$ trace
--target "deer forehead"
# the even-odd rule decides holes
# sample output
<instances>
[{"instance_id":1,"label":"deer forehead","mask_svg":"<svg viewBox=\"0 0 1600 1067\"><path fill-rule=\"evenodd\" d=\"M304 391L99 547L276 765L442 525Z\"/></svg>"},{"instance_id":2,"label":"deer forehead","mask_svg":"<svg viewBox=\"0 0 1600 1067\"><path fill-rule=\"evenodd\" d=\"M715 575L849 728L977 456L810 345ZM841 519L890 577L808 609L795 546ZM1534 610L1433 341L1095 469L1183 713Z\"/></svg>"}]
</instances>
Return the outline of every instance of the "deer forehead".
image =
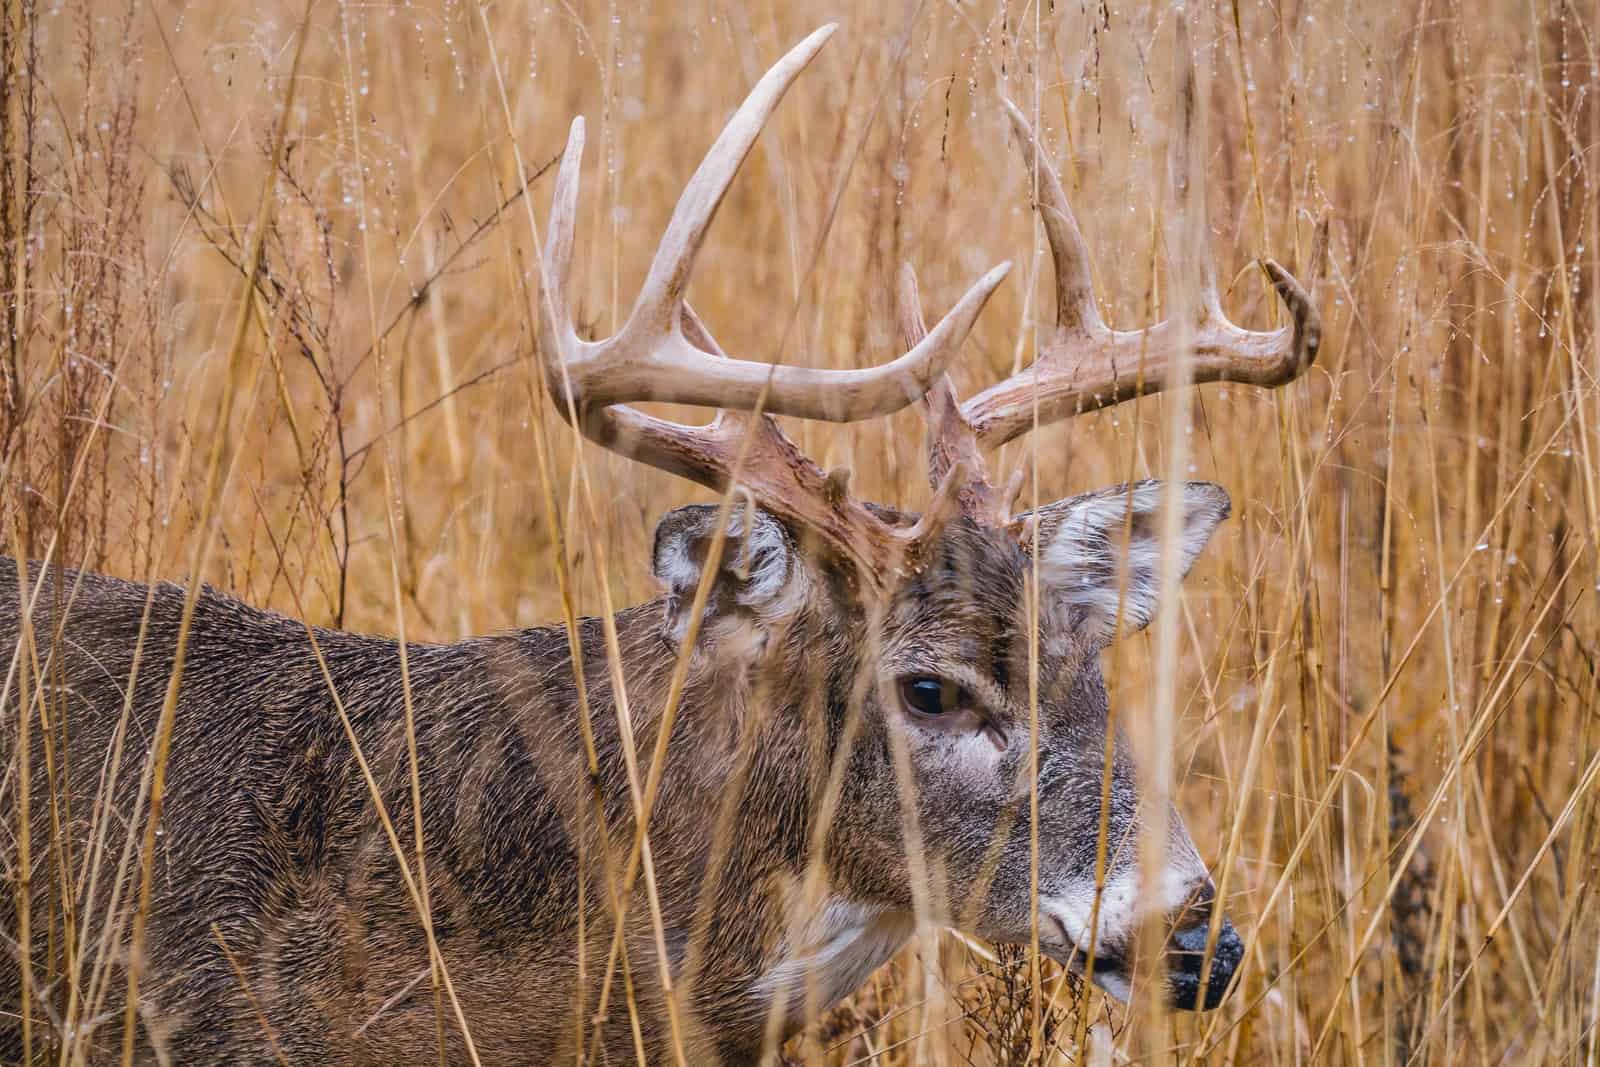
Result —
<instances>
[{"instance_id":1,"label":"deer forehead","mask_svg":"<svg viewBox=\"0 0 1600 1067\"><path fill-rule=\"evenodd\" d=\"M1028 588L1030 559L1014 547L973 562L969 568L922 573L901 586L885 627L880 669L889 677L925 671L974 688L975 695L996 702L995 712L1025 699L1030 659L1035 659L1041 691L1048 694L1074 682L1093 653L1092 642L1081 640L1070 618L1045 606L1038 616L1038 643L1028 639L1034 621Z\"/></svg>"},{"instance_id":2,"label":"deer forehead","mask_svg":"<svg viewBox=\"0 0 1600 1067\"><path fill-rule=\"evenodd\" d=\"M992 654L994 640L1014 636L1025 622L1027 557L1005 533L957 520L943 532L925 564L906 576L895 590L890 611L891 624L901 635L947 646L948 651L966 658Z\"/></svg>"}]
</instances>

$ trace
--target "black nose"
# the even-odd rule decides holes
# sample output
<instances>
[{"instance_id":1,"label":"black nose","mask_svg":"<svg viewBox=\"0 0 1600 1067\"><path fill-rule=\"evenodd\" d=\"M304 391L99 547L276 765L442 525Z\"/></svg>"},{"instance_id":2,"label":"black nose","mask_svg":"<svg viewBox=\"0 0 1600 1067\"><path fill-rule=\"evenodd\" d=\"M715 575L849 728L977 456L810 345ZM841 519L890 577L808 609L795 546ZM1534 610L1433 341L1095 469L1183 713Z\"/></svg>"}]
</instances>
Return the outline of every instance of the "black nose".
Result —
<instances>
[{"instance_id":1,"label":"black nose","mask_svg":"<svg viewBox=\"0 0 1600 1067\"><path fill-rule=\"evenodd\" d=\"M1166 953L1171 1004L1181 1010L1210 1010L1220 1005L1243 955L1243 943L1231 923L1224 919L1212 950L1209 977L1205 984L1204 1004L1200 1003L1202 971L1208 934L1208 924L1203 922L1171 932Z\"/></svg>"}]
</instances>

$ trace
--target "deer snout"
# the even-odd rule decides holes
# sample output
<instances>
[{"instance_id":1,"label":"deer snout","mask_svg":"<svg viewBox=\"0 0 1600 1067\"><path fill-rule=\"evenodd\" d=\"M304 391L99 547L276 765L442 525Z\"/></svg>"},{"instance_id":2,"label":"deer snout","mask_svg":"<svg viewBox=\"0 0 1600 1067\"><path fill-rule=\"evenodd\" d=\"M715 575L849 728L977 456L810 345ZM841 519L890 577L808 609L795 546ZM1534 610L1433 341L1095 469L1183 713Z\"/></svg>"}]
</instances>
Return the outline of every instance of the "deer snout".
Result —
<instances>
[{"instance_id":1,"label":"deer snout","mask_svg":"<svg viewBox=\"0 0 1600 1067\"><path fill-rule=\"evenodd\" d=\"M1213 942L1211 935L1215 891L1209 879L1196 897L1177 914L1165 948L1170 1004L1181 1010L1209 1010L1218 1006L1228 991L1243 956L1244 944L1231 922L1222 918Z\"/></svg>"}]
</instances>

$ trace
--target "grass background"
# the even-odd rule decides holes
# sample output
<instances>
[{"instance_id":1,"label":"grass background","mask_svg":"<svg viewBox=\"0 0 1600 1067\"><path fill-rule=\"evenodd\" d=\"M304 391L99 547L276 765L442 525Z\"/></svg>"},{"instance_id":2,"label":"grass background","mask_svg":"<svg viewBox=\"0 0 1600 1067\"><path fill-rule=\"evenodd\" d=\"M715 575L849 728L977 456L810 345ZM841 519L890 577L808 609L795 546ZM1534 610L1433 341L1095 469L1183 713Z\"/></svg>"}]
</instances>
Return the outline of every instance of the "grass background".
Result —
<instances>
[{"instance_id":1,"label":"grass background","mask_svg":"<svg viewBox=\"0 0 1600 1067\"><path fill-rule=\"evenodd\" d=\"M272 148L305 10L297 0L11 0L6 6L0 369L0 510L7 550L136 577L186 577L214 518L207 580L242 597L322 623L437 640L560 619L535 442L549 436L580 608L599 609L599 571L626 602L650 597L649 534L659 514L704 492L586 446L595 513L573 489L574 441L534 385L535 241L571 116L590 120L574 293L579 320L606 334L625 316L680 187L755 78L802 34L836 17L845 25L785 102L723 205L689 295L729 353L847 368L882 361L896 349L892 281L902 260L916 265L930 313L941 314L980 271L1007 257L1018 266L982 315L955 376L966 395L1032 358L1036 317L1050 314L1050 270L1000 96L1037 115L1091 247L1102 306L1114 325L1136 328L1161 316L1164 150L1172 116L1172 9L1091 2L516 4L447 0L316 3L275 169ZM1597 1062L1600 1020L1597 613L1600 415L1600 16L1562 0L1281 3L1196 3L1191 26L1209 127L1210 235L1227 308L1244 325L1273 326L1277 304L1253 259L1271 254L1307 278L1315 224L1328 221L1322 354L1306 377L1275 393L1212 385L1192 397L1189 464L1232 491L1236 512L1188 583L1182 611L1181 702L1173 735L1179 805L1251 946L1239 988L1219 1014L1149 1024L1054 977L1038 1045L1023 964L951 937L934 968L903 957L785 1054L835 1064L1187 1061L1239 1064ZM1000 477L1032 461L1040 500L1166 470L1165 423L1184 409L1156 397L1045 430L999 453ZM851 465L858 494L915 508L928 494L916 413L868 424L788 426L819 463ZM1109 659L1114 706L1135 726L1154 700L1153 637L1138 637ZM236 346L243 264L259 239L266 265ZM232 472L208 507L207 464L219 441Z\"/></svg>"}]
</instances>

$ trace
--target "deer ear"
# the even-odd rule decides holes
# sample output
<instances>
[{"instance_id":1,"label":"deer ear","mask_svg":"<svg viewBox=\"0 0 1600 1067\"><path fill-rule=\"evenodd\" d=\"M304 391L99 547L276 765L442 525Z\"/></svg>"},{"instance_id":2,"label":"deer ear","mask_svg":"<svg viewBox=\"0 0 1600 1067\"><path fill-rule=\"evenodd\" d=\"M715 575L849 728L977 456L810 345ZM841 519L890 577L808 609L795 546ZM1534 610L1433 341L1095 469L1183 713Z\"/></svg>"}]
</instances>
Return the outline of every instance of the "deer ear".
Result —
<instances>
[{"instance_id":1,"label":"deer ear","mask_svg":"<svg viewBox=\"0 0 1600 1067\"><path fill-rule=\"evenodd\" d=\"M1122 633L1135 632L1148 624L1159 606L1163 482L1150 480L1079 495L1041 509L1036 543L1042 545L1040 580L1051 599L1071 616L1074 626L1088 632L1097 645L1109 642L1116 634L1120 617ZM1231 505L1227 492L1213 483L1187 482L1181 490L1181 574L1186 574L1220 523L1229 516Z\"/></svg>"},{"instance_id":2,"label":"deer ear","mask_svg":"<svg viewBox=\"0 0 1600 1067\"><path fill-rule=\"evenodd\" d=\"M762 636L781 618L796 609L805 579L797 549L784 526L766 512L753 508L736 507L729 515L721 556L702 620L702 632L717 639L745 629ZM656 527L652 563L654 574L666 589L665 625L669 638L680 643L687 631L690 612L717 529L718 507L709 505L690 505L666 513Z\"/></svg>"}]
</instances>

